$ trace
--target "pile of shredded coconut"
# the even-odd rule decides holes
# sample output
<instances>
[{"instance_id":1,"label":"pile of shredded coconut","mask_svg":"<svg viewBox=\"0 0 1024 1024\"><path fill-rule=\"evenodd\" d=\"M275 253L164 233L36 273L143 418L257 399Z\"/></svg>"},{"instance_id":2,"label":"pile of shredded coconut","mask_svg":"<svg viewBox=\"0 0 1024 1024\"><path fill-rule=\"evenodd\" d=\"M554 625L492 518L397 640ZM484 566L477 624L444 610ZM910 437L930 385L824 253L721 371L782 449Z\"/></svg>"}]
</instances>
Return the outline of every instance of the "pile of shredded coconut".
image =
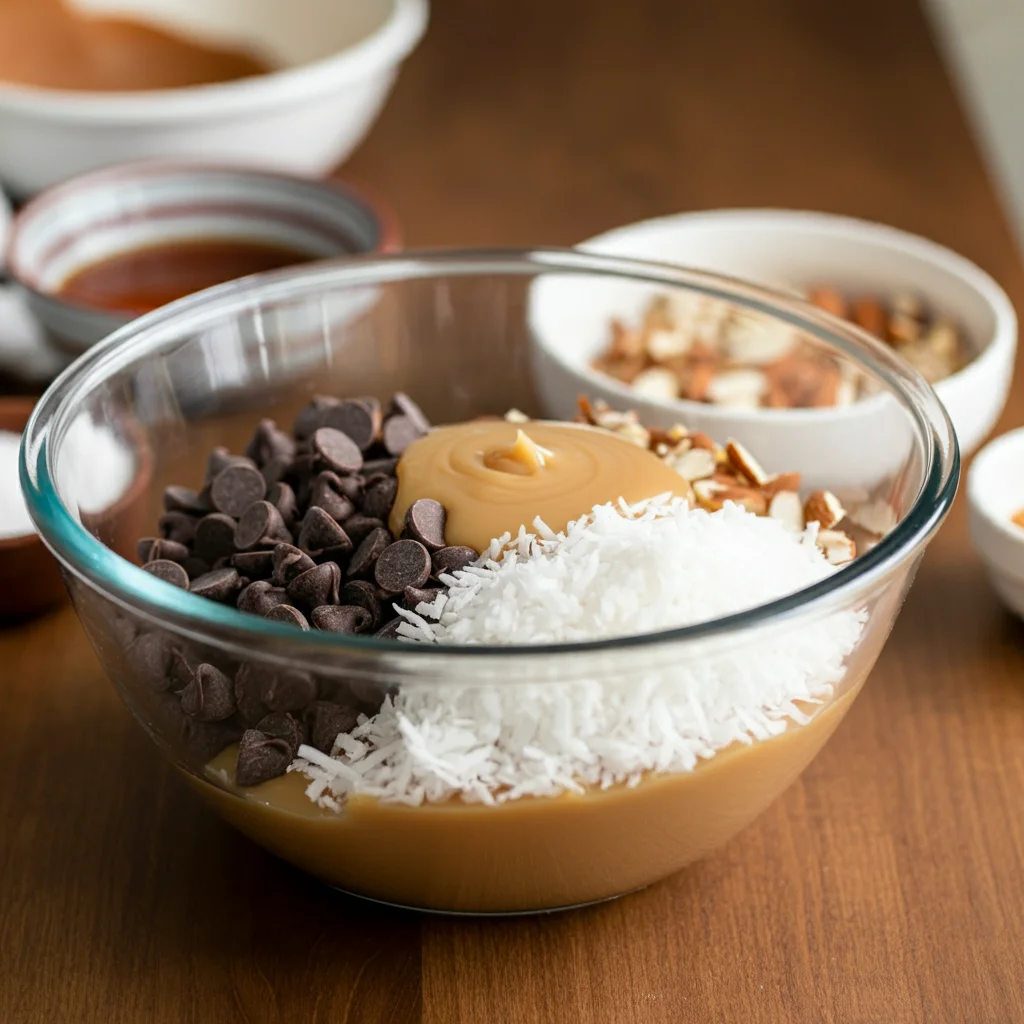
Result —
<instances>
[{"instance_id":1,"label":"pile of shredded coconut","mask_svg":"<svg viewBox=\"0 0 1024 1024\"><path fill-rule=\"evenodd\" d=\"M622 677L544 684L442 684L404 687L373 716L337 739L331 756L304 745L292 767L310 779L307 795L322 806L339 810L347 796L357 794L413 805L459 797L469 802L500 803L527 795L542 796L639 781L647 772L685 772L729 744L767 738L808 717L794 703L828 700L863 629L864 614L844 610L785 630L761 631L756 640L701 657L690 645L673 659L657 659L641 648L635 654L636 671ZM818 582L835 571L815 544L816 524L799 534L730 503L713 514L664 497L637 506L603 505L559 535L535 521L536 534L498 538L476 563L440 580L449 588L433 602L405 612L400 632L407 641L441 644L559 643L637 634L697 623L760 605Z\"/></svg>"}]
</instances>

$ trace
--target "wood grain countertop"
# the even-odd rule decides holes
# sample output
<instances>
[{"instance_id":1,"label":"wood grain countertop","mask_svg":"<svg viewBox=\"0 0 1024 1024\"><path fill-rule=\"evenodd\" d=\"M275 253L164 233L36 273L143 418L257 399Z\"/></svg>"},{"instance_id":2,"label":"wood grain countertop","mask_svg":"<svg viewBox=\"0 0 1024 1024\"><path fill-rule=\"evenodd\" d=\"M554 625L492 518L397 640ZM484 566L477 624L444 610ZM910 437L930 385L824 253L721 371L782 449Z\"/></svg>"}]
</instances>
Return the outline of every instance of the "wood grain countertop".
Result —
<instances>
[{"instance_id":1,"label":"wood grain countertop","mask_svg":"<svg viewBox=\"0 0 1024 1024\"><path fill-rule=\"evenodd\" d=\"M199 805L138 730L106 681L70 609L0 634L0 1022L176 1022L624 1022L1013 1022L1024 1017L1024 629L999 608L968 545L963 497L934 543L868 687L829 746L780 802L724 849L692 869L642 893L591 909L548 917L470 921L390 912L337 895L256 849ZM436 0L429 34L402 74L393 100L346 171L392 199L411 245L571 243L612 225L678 210L733 205L792 206L850 213L926 234L979 262L1024 305L1024 276L997 200L921 14L910 0L825 5L803 0L737 0L733 3ZM1015 387L1001 429L1024 420L1024 388Z\"/></svg>"}]
</instances>

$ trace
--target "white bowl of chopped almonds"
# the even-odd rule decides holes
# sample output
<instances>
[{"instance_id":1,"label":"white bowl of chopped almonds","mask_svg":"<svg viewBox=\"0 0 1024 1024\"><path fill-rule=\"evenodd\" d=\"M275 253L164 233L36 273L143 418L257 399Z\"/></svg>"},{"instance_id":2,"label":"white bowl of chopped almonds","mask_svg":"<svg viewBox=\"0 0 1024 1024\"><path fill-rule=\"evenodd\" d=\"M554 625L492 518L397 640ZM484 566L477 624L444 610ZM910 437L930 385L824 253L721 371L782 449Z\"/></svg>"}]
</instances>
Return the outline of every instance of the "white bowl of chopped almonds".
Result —
<instances>
[{"instance_id":1,"label":"white bowl of chopped almonds","mask_svg":"<svg viewBox=\"0 0 1024 1024\"><path fill-rule=\"evenodd\" d=\"M580 248L604 254L655 260L722 273L790 292L858 325L896 350L934 386L956 428L962 452L972 453L990 431L1004 405L1012 373L1017 331L1014 309L1000 286L976 265L936 243L883 225L819 213L778 210L723 210L669 216L618 228L584 242ZM813 438L827 458L832 433L849 437L851 420L863 419L866 443L884 444L884 415L874 389L848 367L776 319L769 321L700 293L683 302L623 286L580 293L551 281L535 304L533 319L546 401L563 414L581 391L600 396L616 408L638 408L645 420L667 426L676 419L717 436L735 436L764 450L790 446L795 432Z\"/></svg>"}]
</instances>

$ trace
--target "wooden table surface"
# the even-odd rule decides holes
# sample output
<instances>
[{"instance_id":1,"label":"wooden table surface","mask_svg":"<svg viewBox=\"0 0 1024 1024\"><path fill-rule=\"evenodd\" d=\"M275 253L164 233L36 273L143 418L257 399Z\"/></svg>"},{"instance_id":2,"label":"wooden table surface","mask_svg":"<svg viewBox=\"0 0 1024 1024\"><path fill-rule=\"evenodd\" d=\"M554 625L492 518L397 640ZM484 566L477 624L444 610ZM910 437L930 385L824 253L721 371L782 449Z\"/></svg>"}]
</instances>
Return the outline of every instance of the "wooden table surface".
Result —
<instances>
[{"instance_id":1,"label":"wooden table surface","mask_svg":"<svg viewBox=\"0 0 1024 1024\"><path fill-rule=\"evenodd\" d=\"M389 912L336 895L258 850L202 808L159 758L115 698L69 609L0 635L0 1022L19 1022L473 1022L1012 1022L1024 1017L1024 632L997 604L968 545L962 498L932 548L867 689L830 745L781 801L723 850L675 878L621 901L548 918L471 921ZM437 0L428 37L406 67L387 110L348 170L393 200L410 245L571 243L607 227L664 212L729 205L780 205L830 210L886 221L930 236L978 261L1024 304L1024 279L1004 218L920 12L904 0L829 5L800 0L689 4L674 0L517 1ZM1001 428L1024 417L1024 389L1016 388Z\"/></svg>"}]
</instances>

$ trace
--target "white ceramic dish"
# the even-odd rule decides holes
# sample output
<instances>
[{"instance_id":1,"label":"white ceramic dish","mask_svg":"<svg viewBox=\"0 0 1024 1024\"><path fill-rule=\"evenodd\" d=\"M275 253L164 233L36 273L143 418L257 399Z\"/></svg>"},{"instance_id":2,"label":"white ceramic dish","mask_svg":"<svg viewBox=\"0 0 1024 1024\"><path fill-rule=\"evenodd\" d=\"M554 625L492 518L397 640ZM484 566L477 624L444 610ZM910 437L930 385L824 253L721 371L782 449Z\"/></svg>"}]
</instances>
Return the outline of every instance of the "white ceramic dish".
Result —
<instances>
[{"instance_id":1,"label":"white ceramic dish","mask_svg":"<svg viewBox=\"0 0 1024 1024\"><path fill-rule=\"evenodd\" d=\"M959 320L978 352L970 364L935 388L952 418L962 451L972 452L990 431L1004 405L1012 374L1017 331L1016 315L1004 291L982 270L956 253L920 237L877 224L831 215L785 210L725 210L664 217L616 229L583 242L580 247L593 252L654 260L710 270L769 286L791 287L820 283L885 295L908 289ZM871 401L840 409L735 411L688 401L662 402L640 399L626 386L588 368L591 360L607 342L607 324L612 315L636 319L651 296L619 286L578 292L568 282L549 281L546 295L535 294L532 314L542 395L551 415L568 415L581 391L604 399L617 408L638 408L645 421L665 425L681 420L718 438L731 436L755 446L769 461L775 452L791 452L803 446L809 471L840 458L880 457L886 446L886 420ZM877 452L847 452L850 418L862 418L865 445L879 445Z\"/></svg>"},{"instance_id":2,"label":"white ceramic dish","mask_svg":"<svg viewBox=\"0 0 1024 1024\"><path fill-rule=\"evenodd\" d=\"M975 459L968 476L969 529L973 545L984 563L993 586L1006 605L1017 615L1024 619L1024 530L1013 523L1010 518L1024 507L1024 428L1019 428L997 438L982 449Z\"/></svg>"},{"instance_id":3,"label":"white ceramic dish","mask_svg":"<svg viewBox=\"0 0 1024 1024\"><path fill-rule=\"evenodd\" d=\"M155 157L189 157L256 164L294 173L322 175L340 163L363 138L385 101L401 63L422 36L427 22L428 0L172 0L75 0L74 6L92 12L129 16L217 43L243 45L267 57L279 71L232 82L148 92L108 93L51 90L0 83L0 179L14 194L24 198L53 183L88 170L115 163Z\"/></svg>"},{"instance_id":4,"label":"white ceramic dish","mask_svg":"<svg viewBox=\"0 0 1024 1024\"><path fill-rule=\"evenodd\" d=\"M59 296L60 288L77 271L116 254L161 244L200 239L239 239L292 248L317 259L396 250L400 243L398 228L389 212L338 180L319 181L242 168L210 166L188 162L128 164L87 174L45 191L22 208L14 219L7 254L9 275L25 290L30 310L62 349L76 355L134 318L128 313L77 304Z\"/></svg>"}]
</instances>

